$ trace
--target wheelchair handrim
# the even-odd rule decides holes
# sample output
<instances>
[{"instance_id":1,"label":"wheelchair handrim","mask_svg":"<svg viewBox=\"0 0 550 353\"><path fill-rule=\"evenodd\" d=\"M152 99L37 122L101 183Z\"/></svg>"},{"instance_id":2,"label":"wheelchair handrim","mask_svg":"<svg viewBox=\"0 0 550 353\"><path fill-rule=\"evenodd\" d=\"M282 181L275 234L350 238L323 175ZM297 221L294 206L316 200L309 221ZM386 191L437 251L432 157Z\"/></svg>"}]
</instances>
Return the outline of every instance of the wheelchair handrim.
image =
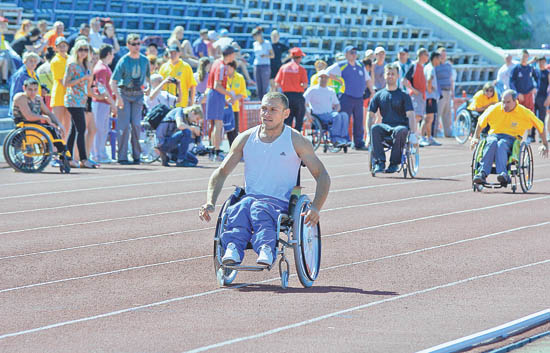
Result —
<instances>
[{"instance_id":1,"label":"wheelchair handrim","mask_svg":"<svg viewBox=\"0 0 550 353\"><path fill-rule=\"evenodd\" d=\"M320 228L319 224L313 227L306 226L302 221L301 237L300 242L301 246L302 260L305 272L309 279L313 281L316 279L319 273L320 265L320 253L321 249L320 236ZM302 209L302 213L306 210L307 205L305 203Z\"/></svg>"},{"instance_id":2,"label":"wheelchair handrim","mask_svg":"<svg viewBox=\"0 0 550 353\"><path fill-rule=\"evenodd\" d=\"M527 192L531 189L533 185L534 173L534 168L532 150L528 145L524 145L521 150L519 171L520 173L520 185L523 192Z\"/></svg>"},{"instance_id":3,"label":"wheelchair handrim","mask_svg":"<svg viewBox=\"0 0 550 353\"><path fill-rule=\"evenodd\" d=\"M463 144L466 142L471 132L471 121L469 116L467 116L467 113L461 112L457 117L455 124L455 138L458 143Z\"/></svg>"},{"instance_id":4,"label":"wheelchair handrim","mask_svg":"<svg viewBox=\"0 0 550 353\"><path fill-rule=\"evenodd\" d=\"M52 158L53 145L48 136L38 129L33 127L24 127L20 129L12 131L5 140L4 149L5 159L12 168L27 173L40 172L48 165Z\"/></svg>"}]
</instances>

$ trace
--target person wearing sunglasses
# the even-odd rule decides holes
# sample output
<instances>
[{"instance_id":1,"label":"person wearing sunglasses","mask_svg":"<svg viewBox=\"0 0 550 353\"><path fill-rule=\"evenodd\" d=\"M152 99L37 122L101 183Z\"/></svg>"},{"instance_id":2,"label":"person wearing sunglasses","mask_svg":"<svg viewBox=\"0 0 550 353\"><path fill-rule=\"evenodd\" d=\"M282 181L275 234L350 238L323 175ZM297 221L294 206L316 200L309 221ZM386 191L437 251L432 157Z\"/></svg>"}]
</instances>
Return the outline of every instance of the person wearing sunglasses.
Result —
<instances>
[{"instance_id":1,"label":"person wearing sunglasses","mask_svg":"<svg viewBox=\"0 0 550 353\"><path fill-rule=\"evenodd\" d=\"M144 101L144 96L151 86L150 77L150 66L147 57L140 53L140 48L141 42L138 34L129 34L127 38L127 46L130 52L123 56L118 62L115 68L110 82L113 94L117 103L118 111L117 131L118 145L118 160L119 164L140 164L140 160L141 148L139 143L140 131L140 126ZM131 136L132 151L133 163L129 162L128 157L128 142ZM148 89L143 89L146 82Z\"/></svg>"},{"instance_id":2,"label":"person wearing sunglasses","mask_svg":"<svg viewBox=\"0 0 550 353\"><path fill-rule=\"evenodd\" d=\"M479 90L473 97L467 108L469 110L473 112L477 112L477 116L481 115L488 107L499 102L497 95L495 93L495 88L492 82L488 82L483 86L482 90Z\"/></svg>"}]
</instances>

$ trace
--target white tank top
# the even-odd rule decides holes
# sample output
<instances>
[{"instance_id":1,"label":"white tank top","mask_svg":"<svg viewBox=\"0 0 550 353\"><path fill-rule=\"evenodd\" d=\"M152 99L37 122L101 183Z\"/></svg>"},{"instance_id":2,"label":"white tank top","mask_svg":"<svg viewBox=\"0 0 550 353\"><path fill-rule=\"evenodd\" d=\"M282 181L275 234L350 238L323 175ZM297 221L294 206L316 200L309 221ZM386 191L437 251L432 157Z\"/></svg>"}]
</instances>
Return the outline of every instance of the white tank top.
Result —
<instances>
[{"instance_id":1,"label":"white tank top","mask_svg":"<svg viewBox=\"0 0 550 353\"><path fill-rule=\"evenodd\" d=\"M258 125L250 135L244 147L243 154L245 165L245 190L247 194L264 195L270 196L285 201L289 201L291 191L296 184L301 161L294 149L291 134L291 128L285 125L283 132L276 140L271 143L265 143L260 140L259 134L261 125Z\"/></svg>"}]
</instances>

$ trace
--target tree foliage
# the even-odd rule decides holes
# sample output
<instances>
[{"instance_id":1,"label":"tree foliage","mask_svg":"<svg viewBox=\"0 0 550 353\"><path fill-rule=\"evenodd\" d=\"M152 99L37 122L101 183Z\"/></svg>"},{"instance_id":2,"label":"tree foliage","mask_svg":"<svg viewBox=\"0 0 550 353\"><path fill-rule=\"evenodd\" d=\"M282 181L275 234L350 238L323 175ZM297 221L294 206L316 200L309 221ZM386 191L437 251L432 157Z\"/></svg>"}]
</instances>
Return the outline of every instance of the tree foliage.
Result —
<instances>
[{"instance_id":1,"label":"tree foliage","mask_svg":"<svg viewBox=\"0 0 550 353\"><path fill-rule=\"evenodd\" d=\"M494 45L504 48L513 48L519 43L524 42L530 38L530 30L526 23L521 19L521 15L525 12L524 0L424 0L429 4L462 25Z\"/></svg>"}]
</instances>

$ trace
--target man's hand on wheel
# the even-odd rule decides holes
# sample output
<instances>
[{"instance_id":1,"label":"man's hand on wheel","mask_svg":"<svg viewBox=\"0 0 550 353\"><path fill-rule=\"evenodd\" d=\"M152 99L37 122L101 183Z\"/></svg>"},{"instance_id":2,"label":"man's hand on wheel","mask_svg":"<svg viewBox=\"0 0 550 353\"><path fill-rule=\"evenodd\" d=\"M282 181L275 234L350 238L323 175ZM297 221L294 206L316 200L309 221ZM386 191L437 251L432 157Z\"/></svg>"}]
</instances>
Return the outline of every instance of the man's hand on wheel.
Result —
<instances>
[{"instance_id":1,"label":"man's hand on wheel","mask_svg":"<svg viewBox=\"0 0 550 353\"><path fill-rule=\"evenodd\" d=\"M549 152L547 147L543 145L539 147L539 153L542 157L547 158L548 158L548 154Z\"/></svg>"},{"instance_id":2,"label":"man's hand on wheel","mask_svg":"<svg viewBox=\"0 0 550 353\"><path fill-rule=\"evenodd\" d=\"M209 222L211 220L210 213L215 211L214 205L210 204L205 204L199 208L199 218L203 221Z\"/></svg>"},{"instance_id":3,"label":"man's hand on wheel","mask_svg":"<svg viewBox=\"0 0 550 353\"><path fill-rule=\"evenodd\" d=\"M475 138L472 138L471 141L470 146L471 150L475 150L474 149L479 142L479 139Z\"/></svg>"},{"instance_id":4,"label":"man's hand on wheel","mask_svg":"<svg viewBox=\"0 0 550 353\"><path fill-rule=\"evenodd\" d=\"M319 221L320 217L319 210L312 205L310 205L307 211L301 214L301 216L305 216L306 217L304 221L306 225L311 227L316 226Z\"/></svg>"}]
</instances>

